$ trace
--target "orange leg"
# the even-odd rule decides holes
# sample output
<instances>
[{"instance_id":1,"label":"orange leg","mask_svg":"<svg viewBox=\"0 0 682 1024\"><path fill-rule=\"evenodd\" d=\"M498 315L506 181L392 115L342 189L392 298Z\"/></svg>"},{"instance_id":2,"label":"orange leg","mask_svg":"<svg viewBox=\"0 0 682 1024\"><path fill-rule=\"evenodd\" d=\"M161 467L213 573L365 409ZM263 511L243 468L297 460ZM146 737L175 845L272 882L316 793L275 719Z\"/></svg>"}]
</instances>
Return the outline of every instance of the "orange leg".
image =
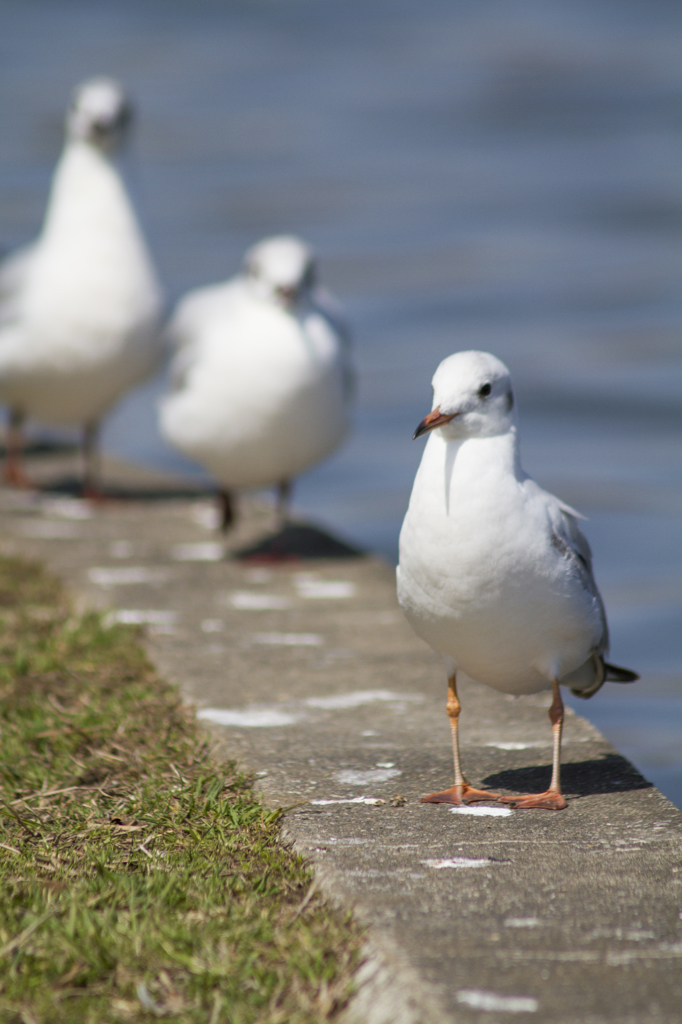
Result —
<instances>
[{"instance_id":1,"label":"orange leg","mask_svg":"<svg viewBox=\"0 0 682 1024\"><path fill-rule=\"evenodd\" d=\"M541 808L559 810L566 808L567 803L561 792L560 781L561 742L564 714L564 707L558 682L553 679L553 701L549 711L549 715L553 732L553 764L551 782L548 790L542 793L524 796L512 796L499 798L501 802L515 808Z\"/></svg>"},{"instance_id":2,"label":"orange leg","mask_svg":"<svg viewBox=\"0 0 682 1024\"><path fill-rule=\"evenodd\" d=\"M101 470L99 446L99 424L95 421L86 424L83 431L82 446L82 452L84 464L84 472L82 493L84 497L96 502L104 500L101 485Z\"/></svg>"},{"instance_id":3,"label":"orange leg","mask_svg":"<svg viewBox=\"0 0 682 1024\"><path fill-rule=\"evenodd\" d=\"M453 750L455 783L453 787L445 791L435 792L423 797L421 802L440 803L447 803L457 805L467 804L479 801L495 801L500 794L475 789L469 785L461 770L458 734L458 721L461 708L456 689L456 673L448 678L448 699L446 708L450 721Z\"/></svg>"},{"instance_id":4,"label":"orange leg","mask_svg":"<svg viewBox=\"0 0 682 1024\"><path fill-rule=\"evenodd\" d=\"M31 483L23 471L23 452L24 442L23 431L24 415L21 410L13 408L10 410L7 434L7 453L3 476L6 483L11 486L18 488L31 488Z\"/></svg>"}]
</instances>

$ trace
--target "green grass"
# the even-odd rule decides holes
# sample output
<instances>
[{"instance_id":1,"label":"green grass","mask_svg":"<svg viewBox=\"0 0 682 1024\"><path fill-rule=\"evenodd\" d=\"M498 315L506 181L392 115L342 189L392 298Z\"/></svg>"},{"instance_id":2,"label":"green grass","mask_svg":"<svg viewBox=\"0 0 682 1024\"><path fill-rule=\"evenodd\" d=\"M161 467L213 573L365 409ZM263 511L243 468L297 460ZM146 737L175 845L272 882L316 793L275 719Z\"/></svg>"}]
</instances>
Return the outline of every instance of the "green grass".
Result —
<instances>
[{"instance_id":1,"label":"green grass","mask_svg":"<svg viewBox=\"0 0 682 1024\"><path fill-rule=\"evenodd\" d=\"M98 614L73 617L58 583L34 564L0 557L0 1021L15 1024L90 1024L170 1018L179 1022L305 1024L332 1019L348 998L352 973L359 961L361 933L348 917L330 907L315 893L309 868L278 840L278 813L263 809L235 764L213 761L205 738L173 688L159 679L146 659L135 630L128 627L105 628Z\"/></svg>"}]
</instances>

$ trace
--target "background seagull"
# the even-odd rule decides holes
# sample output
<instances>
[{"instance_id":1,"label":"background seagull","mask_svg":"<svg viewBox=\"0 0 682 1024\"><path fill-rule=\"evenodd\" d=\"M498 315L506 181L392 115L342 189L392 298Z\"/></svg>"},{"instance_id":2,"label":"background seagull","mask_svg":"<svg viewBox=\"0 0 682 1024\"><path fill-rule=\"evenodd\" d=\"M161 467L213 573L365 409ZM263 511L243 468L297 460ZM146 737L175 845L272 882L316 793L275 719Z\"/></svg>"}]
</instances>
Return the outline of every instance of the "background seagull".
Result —
<instances>
[{"instance_id":1,"label":"background seagull","mask_svg":"<svg viewBox=\"0 0 682 1024\"><path fill-rule=\"evenodd\" d=\"M329 294L317 285L314 257L306 244L292 235L264 239L247 252L242 272L229 282L192 291L180 303L169 327L170 340L178 350L172 369L173 390L160 404L160 430L174 446L206 467L221 487L223 529L233 523L233 491L276 485L279 491L278 513L284 518L292 479L335 450L342 443L349 426L349 403L352 387L348 330L338 306Z\"/></svg>"},{"instance_id":2,"label":"background seagull","mask_svg":"<svg viewBox=\"0 0 682 1024\"><path fill-rule=\"evenodd\" d=\"M97 431L100 420L123 393L150 374L162 357L160 322L162 299L158 281L121 177L113 161L128 132L133 110L120 85L110 78L94 78L76 88L66 119L66 142L55 172L42 230L38 240L8 258L0 269L0 397L11 409L5 480L16 485L26 485L20 459L23 421L28 415L48 424L84 427L85 492L97 491Z\"/></svg>"},{"instance_id":3,"label":"background seagull","mask_svg":"<svg viewBox=\"0 0 682 1024\"><path fill-rule=\"evenodd\" d=\"M458 742L459 703L456 686L457 671L506 694L528 694L551 688L554 698L549 713L553 731L553 768L549 790L537 795L500 798L511 806L561 809L567 806L560 789L560 748L564 713L560 686L568 686L578 697L592 696L607 679L628 683L638 678L635 673L607 664L608 632L603 603L593 577L590 546L578 526L579 513L539 487L521 468L511 378L505 365L488 353L471 351L454 354L440 364L433 379L434 408L418 426L415 437L431 432L416 478L400 537L398 599L411 625L445 660L449 683L447 710L451 724L455 770L455 786L422 798L427 802L465 803L498 798L496 794L472 788L461 772Z\"/></svg>"}]
</instances>

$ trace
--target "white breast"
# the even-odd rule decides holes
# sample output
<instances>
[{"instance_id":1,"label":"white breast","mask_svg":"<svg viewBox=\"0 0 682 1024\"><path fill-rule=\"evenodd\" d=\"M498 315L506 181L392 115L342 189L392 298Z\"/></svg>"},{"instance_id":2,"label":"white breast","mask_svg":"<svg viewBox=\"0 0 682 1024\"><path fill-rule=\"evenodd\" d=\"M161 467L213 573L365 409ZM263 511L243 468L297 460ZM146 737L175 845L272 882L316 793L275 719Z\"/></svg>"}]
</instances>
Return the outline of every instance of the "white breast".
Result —
<instances>
[{"instance_id":1,"label":"white breast","mask_svg":"<svg viewBox=\"0 0 682 1024\"><path fill-rule=\"evenodd\" d=\"M518 468L514 435L446 442L435 433L430 438L417 476L400 538L399 601L417 633L467 675L494 688L511 693L533 692L547 687L553 677L559 677L582 664L598 644L603 624L594 597L585 591L567 559L555 548L547 507L541 489L525 487L525 477Z\"/></svg>"}]
</instances>

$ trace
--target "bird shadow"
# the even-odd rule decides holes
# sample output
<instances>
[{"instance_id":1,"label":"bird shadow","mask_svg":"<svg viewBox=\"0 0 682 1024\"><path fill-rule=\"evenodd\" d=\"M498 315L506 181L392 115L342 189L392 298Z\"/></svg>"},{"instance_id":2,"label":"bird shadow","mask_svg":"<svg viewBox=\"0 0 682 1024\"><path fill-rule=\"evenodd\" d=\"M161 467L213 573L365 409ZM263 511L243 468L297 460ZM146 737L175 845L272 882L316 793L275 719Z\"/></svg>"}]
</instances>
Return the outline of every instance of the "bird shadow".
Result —
<instances>
[{"instance_id":1,"label":"bird shadow","mask_svg":"<svg viewBox=\"0 0 682 1024\"><path fill-rule=\"evenodd\" d=\"M69 441L63 441L41 438L31 438L26 441L23 447L23 456L29 459L43 457L47 455L72 455L78 452L78 445ZM0 459L6 458L8 453L7 446L3 441L0 445Z\"/></svg>"},{"instance_id":2,"label":"bird shadow","mask_svg":"<svg viewBox=\"0 0 682 1024\"><path fill-rule=\"evenodd\" d=\"M169 500L189 500L214 496L214 490L207 487L164 484L158 486L140 485L124 485L108 484L103 486L97 500L104 502L149 502ZM83 480L69 476L39 484L37 490L45 494L54 494L78 498L83 497Z\"/></svg>"},{"instance_id":3,"label":"bird shadow","mask_svg":"<svg viewBox=\"0 0 682 1024\"><path fill-rule=\"evenodd\" d=\"M577 762L562 763L561 778L563 791L579 797L654 788L626 758L616 753L608 753L601 757ZM510 790L517 793L537 793L548 789L551 773L551 765L507 769L487 776L482 782L494 789Z\"/></svg>"},{"instance_id":4,"label":"bird shadow","mask_svg":"<svg viewBox=\"0 0 682 1024\"><path fill-rule=\"evenodd\" d=\"M254 544L232 551L228 556L249 564L258 565L325 559L337 560L363 557L366 552L310 524L289 522L279 531L261 538ZM149 502L172 500L195 500L199 498L215 498L215 490L209 487L163 484L159 486L110 484L103 487L101 493L96 500L102 503ZM83 497L82 481L74 476L65 476L37 486L40 492L71 497Z\"/></svg>"},{"instance_id":5,"label":"bird shadow","mask_svg":"<svg viewBox=\"0 0 682 1024\"><path fill-rule=\"evenodd\" d=\"M270 535L262 539L255 544L235 551L232 556L244 562L255 564L304 560L327 559L344 559L361 557L364 553L361 549L354 547L314 526L302 523L288 523L274 535Z\"/></svg>"},{"instance_id":6,"label":"bird shadow","mask_svg":"<svg viewBox=\"0 0 682 1024\"><path fill-rule=\"evenodd\" d=\"M322 559L349 559L365 556L365 551L342 540L311 524L288 522L276 533L266 535L253 544L233 551L228 556L250 564L271 564ZM181 482L139 483L132 481L128 483L109 483L102 486L101 490L93 500L102 503L151 502L174 500L192 500L215 497L215 488L201 483L185 484ZM62 475L46 481L36 482L35 488L38 492L77 498L83 497L83 483L80 477L68 471ZM38 438L27 442L23 453L28 457L71 454L79 450L73 443ZM5 448L0 441L0 459Z\"/></svg>"}]
</instances>

